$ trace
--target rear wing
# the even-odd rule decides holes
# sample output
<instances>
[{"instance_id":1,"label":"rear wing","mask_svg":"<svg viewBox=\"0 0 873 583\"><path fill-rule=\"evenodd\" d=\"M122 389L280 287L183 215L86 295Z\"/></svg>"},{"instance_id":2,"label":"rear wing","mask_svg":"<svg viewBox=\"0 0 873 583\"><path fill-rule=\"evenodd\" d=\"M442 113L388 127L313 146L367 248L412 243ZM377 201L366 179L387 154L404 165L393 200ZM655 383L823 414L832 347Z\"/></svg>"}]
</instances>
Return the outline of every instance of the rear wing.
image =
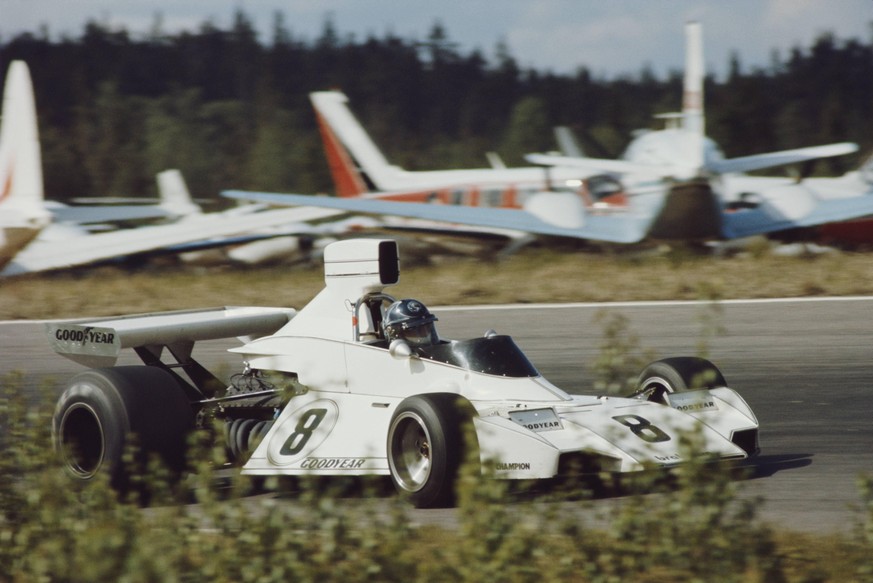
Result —
<instances>
[{"instance_id":1,"label":"rear wing","mask_svg":"<svg viewBox=\"0 0 873 583\"><path fill-rule=\"evenodd\" d=\"M246 307L225 307L199 310L166 312L127 316L116 318L46 324L46 330L49 341L54 351L76 362L89 367L106 367L115 365L122 348L144 349L158 355L165 346L170 348L184 346L189 354L194 342L236 337L245 342L258 337L274 333L294 317L297 311L291 308Z\"/></svg>"}]
</instances>

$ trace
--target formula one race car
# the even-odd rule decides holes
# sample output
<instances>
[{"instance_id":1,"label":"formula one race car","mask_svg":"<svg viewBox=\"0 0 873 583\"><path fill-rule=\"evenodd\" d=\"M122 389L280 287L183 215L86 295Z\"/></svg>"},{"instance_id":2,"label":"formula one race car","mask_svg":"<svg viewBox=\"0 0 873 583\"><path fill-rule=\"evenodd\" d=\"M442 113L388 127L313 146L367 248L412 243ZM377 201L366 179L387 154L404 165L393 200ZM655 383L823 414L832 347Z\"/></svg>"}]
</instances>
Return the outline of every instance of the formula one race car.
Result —
<instances>
[{"instance_id":1,"label":"formula one race car","mask_svg":"<svg viewBox=\"0 0 873 583\"><path fill-rule=\"evenodd\" d=\"M324 249L326 287L303 309L238 308L166 313L46 326L54 351L93 368L72 378L58 401L53 423L54 441L71 476L83 480L108 471L114 484L122 487L127 477L121 455L133 438L142 451L159 454L172 469L184 468L186 435L196 427L222 427L230 463L241 464L243 473L254 475L390 475L397 489L419 507L451 504L456 474L466 447L478 447L480 461L499 479L547 479L579 467L598 472L623 472L671 466L684 462L679 436L688 431L699 434L705 454L718 459L742 459L758 453L758 422L749 407L708 360L674 357L652 363L643 371L636 394L626 397L570 395L543 378L510 337L488 332L483 337L459 341L440 339L434 326L435 316L418 300L396 300L382 291L399 279L398 251L395 241L366 239L335 242ZM191 357L195 341L239 337L244 345L230 350L243 356L245 368L226 385ZM145 365L113 367L123 348L134 349ZM473 423L476 444L464 439L463 424Z\"/></svg>"}]
</instances>

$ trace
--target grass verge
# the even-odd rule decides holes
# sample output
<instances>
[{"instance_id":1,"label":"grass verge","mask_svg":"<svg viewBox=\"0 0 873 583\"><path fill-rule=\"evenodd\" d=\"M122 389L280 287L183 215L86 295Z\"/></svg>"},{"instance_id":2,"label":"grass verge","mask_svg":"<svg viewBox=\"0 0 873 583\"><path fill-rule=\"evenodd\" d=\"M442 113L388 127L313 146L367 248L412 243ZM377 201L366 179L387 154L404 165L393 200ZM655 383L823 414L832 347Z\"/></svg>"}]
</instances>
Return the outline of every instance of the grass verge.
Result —
<instances>
[{"instance_id":1,"label":"grass verge","mask_svg":"<svg viewBox=\"0 0 873 583\"><path fill-rule=\"evenodd\" d=\"M558 252L532 248L500 261L455 256L424 264L412 257L406 262L401 248L402 271L400 284L388 290L394 295L419 297L429 305L455 305L491 303L590 302L651 300L694 300L718 294L719 299L864 295L873 295L873 255L836 252L817 256L782 257L774 255L714 257L675 252L666 254ZM251 269L223 267L207 269L176 267L129 269L106 267L8 279L0 288L0 319L70 318L230 305L304 306L323 286L323 268L321 263Z\"/></svg>"}]
</instances>

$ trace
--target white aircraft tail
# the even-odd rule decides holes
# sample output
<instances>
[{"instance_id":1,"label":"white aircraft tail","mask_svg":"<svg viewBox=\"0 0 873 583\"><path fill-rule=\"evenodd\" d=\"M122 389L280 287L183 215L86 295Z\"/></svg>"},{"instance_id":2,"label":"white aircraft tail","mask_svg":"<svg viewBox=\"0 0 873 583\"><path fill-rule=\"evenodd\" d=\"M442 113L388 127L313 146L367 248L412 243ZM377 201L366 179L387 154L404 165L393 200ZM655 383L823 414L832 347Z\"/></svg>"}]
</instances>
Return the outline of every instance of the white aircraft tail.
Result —
<instances>
[{"instance_id":1,"label":"white aircraft tail","mask_svg":"<svg viewBox=\"0 0 873 583\"><path fill-rule=\"evenodd\" d=\"M728 173L740 173L805 162L817 159L845 155L857 151L857 145L852 143L839 143L780 151L728 159L716 158L707 160L706 149L704 101L704 85L705 73L702 36L702 25L698 22L688 22L686 26L686 59L683 98L683 106L681 115L682 127L693 142L689 144L688 154L694 157L689 162L699 175L701 169L721 174Z\"/></svg>"},{"instance_id":2,"label":"white aircraft tail","mask_svg":"<svg viewBox=\"0 0 873 583\"><path fill-rule=\"evenodd\" d=\"M389 190L399 186L392 180L398 169L390 164L349 109L347 105L348 99L343 93L336 91L310 93L310 99L316 111L332 171L340 196L355 196L351 191L358 190L357 195L368 190L366 179L370 180L375 189ZM366 176L361 177L361 170ZM336 181L341 177L342 183ZM330 148L335 150L332 155Z\"/></svg>"},{"instance_id":3,"label":"white aircraft tail","mask_svg":"<svg viewBox=\"0 0 873 583\"><path fill-rule=\"evenodd\" d=\"M686 26L686 59L683 91L682 122L682 128L691 134L698 143L694 147L696 159L691 162L697 168L703 168L705 161L704 145L705 127L704 102L704 79L705 75L702 36L702 25L698 22L688 22Z\"/></svg>"},{"instance_id":4,"label":"white aircraft tail","mask_svg":"<svg viewBox=\"0 0 873 583\"><path fill-rule=\"evenodd\" d=\"M200 206L194 203L181 172L176 169L170 169L160 172L157 176L157 181L160 200L160 207L172 215L178 217L201 214L202 210Z\"/></svg>"},{"instance_id":5,"label":"white aircraft tail","mask_svg":"<svg viewBox=\"0 0 873 583\"><path fill-rule=\"evenodd\" d=\"M570 128L566 126L556 126L554 130L555 137L559 147L559 151L565 156L580 158L584 157L584 153Z\"/></svg>"},{"instance_id":6,"label":"white aircraft tail","mask_svg":"<svg viewBox=\"0 0 873 583\"><path fill-rule=\"evenodd\" d=\"M34 94L28 67L23 61L12 61L7 72L3 95L2 116L0 120L0 265L8 260L50 222L50 214L44 206L43 179Z\"/></svg>"},{"instance_id":7,"label":"white aircraft tail","mask_svg":"<svg viewBox=\"0 0 873 583\"><path fill-rule=\"evenodd\" d=\"M28 67L23 61L12 61L7 73L3 96L2 117L0 121L0 205L3 217L22 217L22 227L32 219L44 219L49 216L44 207L43 177L41 167L41 153L38 132L34 94ZM5 220L3 224L12 224Z\"/></svg>"}]
</instances>

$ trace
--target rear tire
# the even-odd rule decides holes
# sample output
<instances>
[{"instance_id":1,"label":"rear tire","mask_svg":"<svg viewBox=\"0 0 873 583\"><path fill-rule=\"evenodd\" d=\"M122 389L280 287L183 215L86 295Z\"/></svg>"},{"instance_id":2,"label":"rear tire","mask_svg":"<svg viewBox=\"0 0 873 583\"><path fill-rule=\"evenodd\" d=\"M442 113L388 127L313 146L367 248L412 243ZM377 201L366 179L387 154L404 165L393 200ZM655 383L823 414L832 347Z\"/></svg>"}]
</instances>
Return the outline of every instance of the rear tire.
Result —
<instances>
[{"instance_id":1,"label":"rear tire","mask_svg":"<svg viewBox=\"0 0 873 583\"><path fill-rule=\"evenodd\" d=\"M387 447L390 472L395 488L417 508L441 507L451 505L454 501L456 479L463 456L462 413L459 409L458 396L453 394L416 395L404 400L398 407L389 426Z\"/></svg>"},{"instance_id":2,"label":"rear tire","mask_svg":"<svg viewBox=\"0 0 873 583\"><path fill-rule=\"evenodd\" d=\"M90 480L99 473L106 472L113 487L123 492L130 488L131 469L123 463L124 452L130 446L136 443L135 460L137 466L144 465L150 454L157 454L168 469L176 475L184 471L187 435L193 428L193 410L182 388L172 374L159 368L146 366L128 366L88 370L74 377L58 400L53 419L53 440L65 468L72 477L84 481Z\"/></svg>"},{"instance_id":3,"label":"rear tire","mask_svg":"<svg viewBox=\"0 0 873 583\"><path fill-rule=\"evenodd\" d=\"M667 394L727 386L724 377L717 367L708 360L696 357L674 357L656 361L650 364L644 369L639 378L636 390L632 396L667 405Z\"/></svg>"}]
</instances>

